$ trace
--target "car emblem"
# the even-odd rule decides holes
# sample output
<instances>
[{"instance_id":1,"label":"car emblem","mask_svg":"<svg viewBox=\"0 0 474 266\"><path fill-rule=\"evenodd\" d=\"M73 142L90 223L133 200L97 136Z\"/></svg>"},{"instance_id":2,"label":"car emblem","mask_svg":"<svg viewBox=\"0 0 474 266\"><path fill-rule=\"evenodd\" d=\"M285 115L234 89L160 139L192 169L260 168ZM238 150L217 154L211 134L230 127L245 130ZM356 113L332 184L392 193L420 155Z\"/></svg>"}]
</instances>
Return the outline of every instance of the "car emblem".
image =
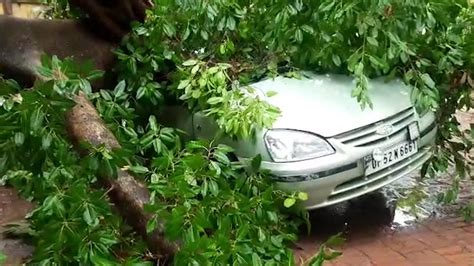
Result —
<instances>
[{"instance_id":1,"label":"car emblem","mask_svg":"<svg viewBox=\"0 0 474 266\"><path fill-rule=\"evenodd\" d=\"M386 136L393 132L393 126L389 124L382 124L376 128L376 134Z\"/></svg>"}]
</instances>

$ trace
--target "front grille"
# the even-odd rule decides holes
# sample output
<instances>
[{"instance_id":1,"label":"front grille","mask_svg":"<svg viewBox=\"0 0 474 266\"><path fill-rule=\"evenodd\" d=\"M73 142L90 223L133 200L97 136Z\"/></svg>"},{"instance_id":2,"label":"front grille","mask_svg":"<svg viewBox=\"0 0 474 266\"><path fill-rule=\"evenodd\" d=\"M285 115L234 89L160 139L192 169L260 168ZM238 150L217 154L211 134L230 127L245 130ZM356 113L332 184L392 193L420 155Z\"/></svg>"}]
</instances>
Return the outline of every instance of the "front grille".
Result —
<instances>
[{"instance_id":1,"label":"front grille","mask_svg":"<svg viewBox=\"0 0 474 266\"><path fill-rule=\"evenodd\" d=\"M424 148L417 153L406 159L394 165L368 176L363 176L352 179L337 186L333 191L328 199L328 202L339 202L349 198L351 198L382 187L404 176L414 170L418 169L430 156L429 148Z\"/></svg>"},{"instance_id":2,"label":"front grille","mask_svg":"<svg viewBox=\"0 0 474 266\"><path fill-rule=\"evenodd\" d=\"M336 139L340 141L344 144L349 145L356 147L362 147L376 145L398 135L407 134L408 130L407 129L408 125L414 121L414 111L412 107L410 107L388 118L371 124L351 131L340 134L334 137ZM393 131L388 135L384 136L376 134L377 127L382 124L387 124L393 126Z\"/></svg>"}]
</instances>

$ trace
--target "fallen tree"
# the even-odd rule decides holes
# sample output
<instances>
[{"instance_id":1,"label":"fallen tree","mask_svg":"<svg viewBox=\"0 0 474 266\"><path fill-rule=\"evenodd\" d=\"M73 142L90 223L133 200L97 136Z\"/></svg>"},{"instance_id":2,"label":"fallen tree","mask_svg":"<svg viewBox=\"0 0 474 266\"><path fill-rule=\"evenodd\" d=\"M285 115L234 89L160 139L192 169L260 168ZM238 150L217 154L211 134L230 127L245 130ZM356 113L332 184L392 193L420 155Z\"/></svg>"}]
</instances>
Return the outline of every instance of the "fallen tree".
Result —
<instances>
[{"instance_id":1,"label":"fallen tree","mask_svg":"<svg viewBox=\"0 0 474 266\"><path fill-rule=\"evenodd\" d=\"M0 123L2 127L0 131L0 169L3 181L17 188L23 196L34 200L38 205L29 220L34 233L35 253L31 262L48 262L106 264L156 261L180 264L203 263L213 260L224 263L229 260L247 263L263 259L276 262L291 261L293 257L287 245L296 239L294 233L300 221L294 217L290 220L279 208L286 197L296 198L276 189L263 173L243 171L239 164L231 163L227 154L232 150L228 147L199 141L189 142L183 147L179 136L175 130L158 125L154 116L150 115L146 121L128 119L118 127L114 119L132 117L133 111L123 96L125 83L120 82L114 90L91 93L87 77L99 77L98 73L68 60L63 62L54 57L52 61L46 61L38 71L43 77L31 90L24 90L13 80L0 80ZM127 230L127 223L144 239L143 243ZM258 253L247 253L249 248L257 248ZM252 165L257 169L259 164L258 158ZM111 207L107 201L108 197L115 204ZM71 140L80 155L72 149ZM104 189L99 189L93 184L101 184ZM245 238L252 241L235 242ZM84 95L94 101L93 106ZM126 249L125 255L116 255ZM236 250L234 244L244 249ZM119 216L112 209L118 210Z\"/></svg>"},{"instance_id":2,"label":"fallen tree","mask_svg":"<svg viewBox=\"0 0 474 266\"><path fill-rule=\"evenodd\" d=\"M148 249L155 257L161 261L167 261L178 251L178 243L168 241L164 234L163 223L160 221L154 231L150 233L147 232L147 225L152 215L145 210L145 205L150 203L150 193L146 185L136 180L131 174L124 170L119 169L116 177L101 175L99 181L108 192L109 196L121 215L142 237L148 245ZM81 150L81 143L87 143L96 147L103 146L107 149L112 150L121 149L120 145L111 131L107 128L92 104L82 92L74 98L75 105L68 114L66 120L66 125L70 136L78 149ZM88 152L86 149L80 152L87 156Z\"/></svg>"},{"instance_id":3,"label":"fallen tree","mask_svg":"<svg viewBox=\"0 0 474 266\"><path fill-rule=\"evenodd\" d=\"M13 82L3 80L1 93L5 124L11 123L25 129L24 121L17 116L24 111L21 117L31 117L31 125L35 124L35 130L21 130L15 133L13 148L7 141L1 150L4 164L1 170L6 173L2 179L15 186L27 197L32 198L40 204L32 219L32 224L37 233L37 247L33 262L43 262L47 261L64 262L81 261L85 263L103 263L114 260L107 252L113 251L112 247L127 241L107 241L98 253L94 249L84 254L78 253L81 249L69 248L75 246L80 247L82 243L55 241L49 237L59 232L58 239L62 240L64 230L56 228L61 224L62 217L70 215L68 209L81 209L85 227L105 227L104 233L97 233L97 235L122 238L114 221L117 217L108 213L101 197L94 199L94 190L88 187L88 183L93 183L96 175L117 210L144 240L147 244L146 250L136 255L148 254L149 258L163 262L169 261L178 250L178 243L184 238L173 231L180 230L181 225L167 223L167 227L161 220L160 213L146 210L146 205L156 200L156 195L150 200L150 193L147 188L148 184L138 181L126 169L130 166L116 165L102 158L98 160L107 164L108 171L101 171L101 165L85 169L66 165L75 160L75 152L65 152L73 159L67 162L52 151L48 151L49 147L56 144L67 147L69 138L74 142L76 148L86 161L95 161L93 153L99 149L102 154L121 149L119 142L105 125L94 107L81 92L77 97L70 94L70 90L84 90L90 94L90 86L87 81L74 73L71 60L62 65L55 57L51 65L43 66L37 71L32 67L39 62L38 55L43 52L58 53L63 56L68 54L67 47L77 47L68 53L82 60L91 51L87 41L102 48L96 50L98 56L92 58L101 69L109 63L111 54L104 51L112 46L111 42L98 39L93 43L97 35L84 36L79 38L91 24L105 19L107 23L99 23L100 31L112 35L110 39L115 40L123 35L129 29L126 20L143 19L143 9L133 9L139 13L123 17L119 16L120 12L111 14L116 7L93 1L74 1L75 5L84 8L88 17L85 24L68 21L57 21L45 22L2 19L10 26L2 30L14 29L16 24L27 27L34 34L25 36L32 38L38 34L34 29L45 30L43 40L31 39L33 45L26 48L33 57L24 59L20 57L9 57L0 59L1 68L9 73L9 67L18 64L28 66L24 69L14 69L22 84L32 84L27 82L35 79L34 75L40 75L43 81L35 84L33 91L20 92L21 88ZM255 197L261 197L259 190L266 193L266 197L275 198L264 205L269 211L269 224L275 224L267 229L260 226L255 227L260 234L272 231L278 235L290 228L294 227L292 222L287 223L277 218L275 210L270 206L286 195L278 190L273 191L273 187L259 178L243 184L230 181L239 189L231 193L227 192L229 184L222 183L221 193L216 191L220 185L214 180L210 180L210 188L212 196L229 195L236 193L245 193L251 186ZM217 176L222 175L234 178L240 170L229 166L224 154L231 150L225 147L214 147L217 156L211 162L211 172L202 174ZM84 206L78 202L69 202L70 192L80 187L85 188L88 193L81 193L85 202L96 202ZM283 248L283 241L294 240L293 234L282 235L277 239L270 240L280 246L273 253L289 256L288 250ZM215 235L222 240L221 233L217 234L212 231L220 231L221 222L213 225L212 220L219 217L210 219L211 224L198 229L209 236ZM69 178L77 177L72 186L63 180L42 180L59 169L61 175L67 174ZM49 25L55 38L65 38L68 44L63 47L50 46L50 33L44 27ZM61 111L56 113L54 109L59 102L69 102L70 98L74 98L75 106L61 107ZM118 8L121 12L141 1L122 1ZM192 150L199 146L201 151L193 151L189 156L196 156L206 148L204 143L194 143ZM188 257L184 254L175 261L206 261L201 258ZM31 153L37 150L32 143L41 143L40 159ZM180 210L180 216L186 216L181 209L174 204L170 211L172 217L176 217L175 210ZM80 229L70 231L66 237L75 239ZM8 49L3 48L5 53L15 54L17 48L13 45ZM176 136L163 133L163 143ZM68 37L56 35L69 27ZM243 197L233 204L242 204L248 201L248 197ZM14 43L16 39L12 36L0 42ZM55 121L40 129L39 124L44 124L44 120ZM64 191L59 196L53 192L55 187ZM26 100L38 96L43 100L38 102ZM227 256L237 256L228 251L221 260L225 261ZM90 180L77 178L84 174L89 175ZM27 155L18 161L22 149ZM239 220L243 218L250 221L256 219L243 215ZM103 225L97 221L102 219L111 225ZM2 133L5 140L9 139L7 131ZM61 124L66 126L68 134L61 129ZM242 260L250 259L240 256L233 259ZM256 254L251 254L251 260L257 259ZM13 31L20 34L14 36L22 36L23 31ZM242 180L254 177L243 175ZM67 70L73 73L72 78L68 76ZM201 196L206 197L207 192L203 190ZM100 91L102 96L107 95L106 91ZM102 210L90 206L102 206ZM172 240L168 241L167 235L171 235ZM151 128L156 125L150 120ZM65 120L58 114L65 114ZM69 204L77 207L64 207ZM152 194L159 192L155 188ZM170 197L180 198L175 194ZM92 244L101 245L100 241ZM53 213L53 218L50 207L54 209ZM91 76L99 76L92 72ZM168 149L163 145L160 149ZM55 128L49 128L53 123ZM132 237L129 242L135 242ZM100 218L102 215L109 218ZM26 178L32 176L33 180ZM47 257L52 253L56 255Z\"/></svg>"},{"instance_id":4,"label":"fallen tree","mask_svg":"<svg viewBox=\"0 0 474 266\"><path fill-rule=\"evenodd\" d=\"M123 167L146 185L150 192L150 203L144 208L151 213L145 231L161 230L170 242L178 241L182 244L174 259L174 264L287 264L295 260L287 245L296 239L294 234L297 223L277 207L286 198L296 201L295 196L279 192L261 173L245 173L228 159L229 148L200 141L181 142L176 132L159 124L154 116L168 95L174 96L191 108L200 109L213 118L226 133L239 137L248 137L254 129L270 125L277 115L273 107L238 94L233 88L240 84L247 84L264 76L278 75L280 70L307 70L344 73L355 77L353 97L367 108L372 104L367 95L367 82L369 78L383 75L400 77L415 88L413 98L420 112L426 109L436 110L440 127L434 156L424 169L429 175L444 170L451 164L458 166L458 178L466 177L470 171L460 155L470 151L472 144L469 131L458 131L455 109L471 108L473 53L473 9L467 1L393 1L388 3L377 1L349 1L340 3L330 0L315 2L259 1L215 2L185 1L163 1L163 5L154 7L144 24L137 24L123 46L118 50L120 83L112 90L92 93L82 78L68 75L56 75L57 69L49 67L40 71L53 77L54 81L36 89L48 97L25 92L2 93L4 110L0 115L0 125L8 125L0 132L2 165L0 171L8 182L20 188L24 194L40 203L31 220L36 232L36 253L32 262L41 262L97 264L123 262L116 252L124 247L133 253L128 255L134 262L148 259L142 245L120 233L123 225L104 199L105 191L90 189L100 169L106 176L115 176L114 169ZM81 159L68 150L70 146L63 115L56 114L63 99L54 93L78 87L87 93L107 127L113 132L128 160L126 164L117 163L113 153L99 145L90 149L88 154ZM168 74L166 80L156 79L163 71ZM452 200L455 193L455 186L445 199ZM462 143L450 142L457 135ZM260 161L256 157L253 164L257 169ZM61 69L70 71L71 64Z\"/></svg>"}]
</instances>

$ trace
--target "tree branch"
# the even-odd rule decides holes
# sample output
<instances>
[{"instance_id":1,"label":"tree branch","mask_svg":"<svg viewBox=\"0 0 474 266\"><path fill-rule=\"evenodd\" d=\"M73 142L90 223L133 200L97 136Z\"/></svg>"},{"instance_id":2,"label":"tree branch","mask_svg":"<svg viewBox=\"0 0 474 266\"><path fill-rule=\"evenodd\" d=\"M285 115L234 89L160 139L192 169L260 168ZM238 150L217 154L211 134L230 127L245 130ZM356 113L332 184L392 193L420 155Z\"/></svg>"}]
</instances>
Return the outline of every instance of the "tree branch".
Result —
<instances>
[{"instance_id":1,"label":"tree branch","mask_svg":"<svg viewBox=\"0 0 474 266\"><path fill-rule=\"evenodd\" d=\"M131 175L128 172L118 169L118 177L114 179L108 176L99 176L101 184L109 191L109 197L129 225L130 225L143 237L152 253L162 260L168 260L176 253L179 247L178 243L174 242L169 242L164 235L164 227L161 222L157 229L151 234L147 234L146 225L152 214L145 212L144 205L150 201L150 194L145 185L139 182ZM78 144L85 142L95 146L104 145L110 149L119 149L120 145L114 135L104 124L98 113L90 101L82 93L75 98L76 106L67 114L67 126L68 132L76 148L80 149ZM83 155L87 154L83 150L79 150Z\"/></svg>"}]
</instances>

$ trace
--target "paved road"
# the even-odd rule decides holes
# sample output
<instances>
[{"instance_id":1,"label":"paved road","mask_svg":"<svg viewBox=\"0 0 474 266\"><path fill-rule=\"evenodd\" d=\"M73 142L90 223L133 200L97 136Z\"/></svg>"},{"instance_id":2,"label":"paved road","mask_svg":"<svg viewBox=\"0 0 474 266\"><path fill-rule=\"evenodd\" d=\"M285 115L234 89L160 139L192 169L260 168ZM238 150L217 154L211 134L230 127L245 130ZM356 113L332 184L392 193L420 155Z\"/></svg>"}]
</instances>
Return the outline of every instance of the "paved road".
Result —
<instances>
[{"instance_id":1,"label":"paved road","mask_svg":"<svg viewBox=\"0 0 474 266\"><path fill-rule=\"evenodd\" d=\"M331 234L343 231L348 241L339 249L343 251L343 255L335 260L326 264L341 266L352 265L356 266L375 265L394 265L398 266L409 265L474 265L474 223L466 223L458 216L446 216L442 218L432 218L419 223L413 223L408 226L401 226L392 220L401 213L394 214L390 208L383 204L383 195L376 194L358 200L346 207L338 213L328 210L319 211L313 215L318 218L318 222L313 224L314 232L309 236L304 237L299 241L296 253L303 261L309 258L317 249L322 240Z\"/></svg>"},{"instance_id":2,"label":"paved road","mask_svg":"<svg viewBox=\"0 0 474 266\"><path fill-rule=\"evenodd\" d=\"M22 259L26 258L32 253L32 248L18 240L6 239L2 236L4 231L3 225L23 219L23 218L31 208L31 204L19 198L17 194L12 189L8 189L0 186L0 251L7 254L8 258L6 265L17 265L21 263Z\"/></svg>"},{"instance_id":3,"label":"paved road","mask_svg":"<svg viewBox=\"0 0 474 266\"><path fill-rule=\"evenodd\" d=\"M349 241L343 249L343 256L328 265L395 265L399 266L406 265L474 265L474 224L466 224L458 218L450 218L439 221L432 221L427 223L405 231L397 232L393 234L380 234Z\"/></svg>"}]
</instances>

